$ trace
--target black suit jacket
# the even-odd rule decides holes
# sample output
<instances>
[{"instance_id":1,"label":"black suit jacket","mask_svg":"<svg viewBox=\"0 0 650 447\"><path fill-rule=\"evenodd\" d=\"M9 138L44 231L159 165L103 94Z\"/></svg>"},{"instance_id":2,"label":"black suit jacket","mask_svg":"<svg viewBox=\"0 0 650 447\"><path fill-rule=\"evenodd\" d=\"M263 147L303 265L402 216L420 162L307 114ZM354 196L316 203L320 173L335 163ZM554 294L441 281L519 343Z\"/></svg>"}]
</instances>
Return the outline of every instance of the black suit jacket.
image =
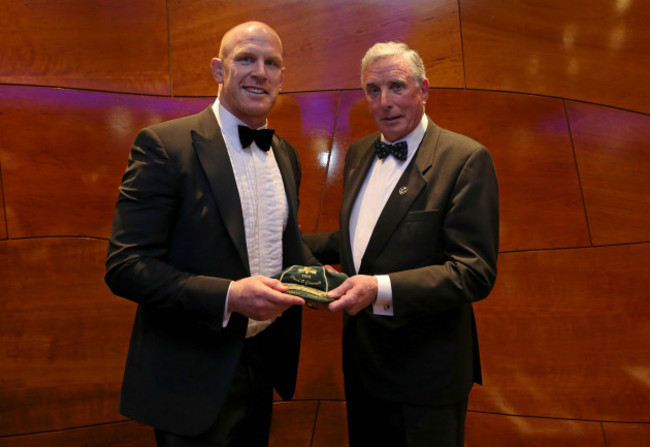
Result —
<instances>
[{"instance_id":1,"label":"black suit jacket","mask_svg":"<svg viewBox=\"0 0 650 447\"><path fill-rule=\"evenodd\" d=\"M491 156L482 145L464 136L442 129L430 120L420 147L391 194L371 236L358 273L371 275L388 274L391 282L395 316L378 316L368 307L355 316L344 316L343 359L346 386L363 386L370 393L387 400L426 405L446 404L466 398L473 383L482 381L477 336L472 303L486 297L492 289L496 276L499 222L497 180ZM345 274L354 274L349 224L351 209L374 158L374 142L380 135L376 133L354 142L347 152L344 171L344 187L340 215L340 231L309 235L305 238L315 255L323 262L340 263Z\"/></svg>"},{"instance_id":2,"label":"black suit jacket","mask_svg":"<svg viewBox=\"0 0 650 447\"><path fill-rule=\"evenodd\" d=\"M124 415L149 425L182 435L196 435L213 423L223 402L238 362L246 330L247 318L233 313L227 328L222 327L226 295L231 281L250 276L241 206L233 172L225 144L213 112L208 108L199 114L155 125L140 131L133 144L115 210L113 228L108 247L106 282L114 293L138 303L122 388L120 409ZM275 135L272 146L283 179L289 206L289 217L283 240L284 266L316 262L303 244L297 221L300 168L296 151L286 142ZM290 399L294 393L299 351L301 309L293 306L262 335L272 338L274 386L283 398Z\"/></svg>"}]
</instances>

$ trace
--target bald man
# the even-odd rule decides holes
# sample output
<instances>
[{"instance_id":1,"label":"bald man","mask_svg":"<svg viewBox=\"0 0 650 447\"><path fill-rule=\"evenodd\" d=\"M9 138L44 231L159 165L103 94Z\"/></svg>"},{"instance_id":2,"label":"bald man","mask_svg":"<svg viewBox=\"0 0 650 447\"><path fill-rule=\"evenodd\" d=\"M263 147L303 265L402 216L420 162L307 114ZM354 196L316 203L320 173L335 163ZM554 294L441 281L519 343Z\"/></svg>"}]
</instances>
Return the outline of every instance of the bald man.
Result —
<instances>
[{"instance_id":1,"label":"bald man","mask_svg":"<svg viewBox=\"0 0 650 447\"><path fill-rule=\"evenodd\" d=\"M220 88L214 104L195 115L154 125L139 131L133 144L115 208L113 230L109 241L105 281L115 294L138 303L122 388L120 411L128 417L154 427L158 446L267 446L274 388L284 400L293 397L298 361L302 299L282 293L287 288L271 277L292 264L313 264L317 262L302 241L297 219L300 166L295 148L266 128L268 115L284 82L283 49L279 36L269 25L250 21L230 29L222 39L219 56L211 60L211 71Z\"/></svg>"}]
</instances>

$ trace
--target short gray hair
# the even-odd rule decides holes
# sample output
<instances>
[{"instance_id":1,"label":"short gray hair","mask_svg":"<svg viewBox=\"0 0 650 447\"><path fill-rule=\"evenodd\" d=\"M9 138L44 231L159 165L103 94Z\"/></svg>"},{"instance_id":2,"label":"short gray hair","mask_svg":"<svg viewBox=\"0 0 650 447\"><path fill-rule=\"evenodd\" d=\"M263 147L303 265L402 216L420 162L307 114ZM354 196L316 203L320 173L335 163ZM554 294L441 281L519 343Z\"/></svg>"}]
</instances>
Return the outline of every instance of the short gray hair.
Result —
<instances>
[{"instance_id":1,"label":"short gray hair","mask_svg":"<svg viewBox=\"0 0 650 447\"><path fill-rule=\"evenodd\" d=\"M426 77L426 73L423 61L419 54L414 50L410 48L404 43L391 41L391 42L376 43L367 51L362 60L361 65L361 86L364 87L363 82L363 77L368 65L382 58L395 57L403 57L409 63L413 77L421 84Z\"/></svg>"}]
</instances>

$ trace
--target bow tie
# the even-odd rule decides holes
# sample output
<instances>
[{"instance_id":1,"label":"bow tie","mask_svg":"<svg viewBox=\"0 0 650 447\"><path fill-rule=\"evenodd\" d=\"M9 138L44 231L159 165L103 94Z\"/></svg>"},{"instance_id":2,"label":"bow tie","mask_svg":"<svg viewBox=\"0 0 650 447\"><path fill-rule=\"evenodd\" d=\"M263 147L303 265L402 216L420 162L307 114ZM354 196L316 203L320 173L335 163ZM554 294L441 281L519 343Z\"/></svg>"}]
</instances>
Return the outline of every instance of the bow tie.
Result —
<instances>
[{"instance_id":1,"label":"bow tie","mask_svg":"<svg viewBox=\"0 0 650 447\"><path fill-rule=\"evenodd\" d=\"M239 125L238 128L240 141L242 145L242 148L248 148L252 144L253 140L261 150L268 151L271 145L272 138L274 133L274 129L259 129L255 130L245 126Z\"/></svg>"},{"instance_id":2,"label":"bow tie","mask_svg":"<svg viewBox=\"0 0 650 447\"><path fill-rule=\"evenodd\" d=\"M385 143L379 139L375 142L376 154L379 159L383 159L391 154L396 158L401 161L405 161L407 157L407 145L406 140L395 144L394 145Z\"/></svg>"}]
</instances>

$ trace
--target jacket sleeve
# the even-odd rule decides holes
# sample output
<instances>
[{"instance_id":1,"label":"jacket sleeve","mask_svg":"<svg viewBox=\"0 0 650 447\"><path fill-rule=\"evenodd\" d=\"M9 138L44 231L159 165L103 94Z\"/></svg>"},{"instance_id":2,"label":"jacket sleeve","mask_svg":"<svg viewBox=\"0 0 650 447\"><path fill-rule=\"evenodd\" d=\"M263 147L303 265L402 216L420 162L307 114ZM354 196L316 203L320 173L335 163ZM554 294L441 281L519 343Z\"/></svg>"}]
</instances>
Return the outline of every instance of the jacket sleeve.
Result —
<instances>
[{"instance_id":1,"label":"jacket sleeve","mask_svg":"<svg viewBox=\"0 0 650 447\"><path fill-rule=\"evenodd\" d=\"M227 291L231 280L192 274L174 267L168 262L170 240L179 206L181 190L180 181L168 153L153 129L145 129L138 134L131 149L127 168L123 178L114 212L113 226L108 246L105 281L114 294L153 308L178 312L181 316L197 320L220 330Z\"/></svg>"}]
</instances>

